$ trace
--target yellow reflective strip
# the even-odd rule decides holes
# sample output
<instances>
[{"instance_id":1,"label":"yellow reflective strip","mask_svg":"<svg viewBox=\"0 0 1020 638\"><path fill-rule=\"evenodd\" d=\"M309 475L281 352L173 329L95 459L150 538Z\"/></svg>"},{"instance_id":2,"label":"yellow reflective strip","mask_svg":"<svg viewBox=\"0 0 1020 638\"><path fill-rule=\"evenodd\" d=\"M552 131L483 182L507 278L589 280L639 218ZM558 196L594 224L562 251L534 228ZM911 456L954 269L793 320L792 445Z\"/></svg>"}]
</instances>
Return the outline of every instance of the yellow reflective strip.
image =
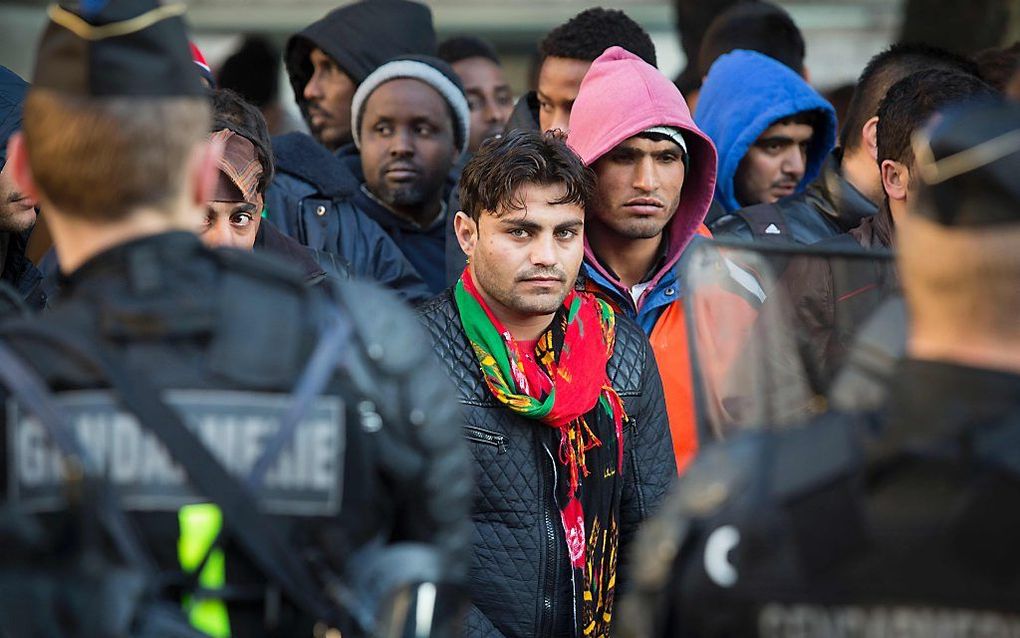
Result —
<instances>
[{"instance_id":1,"label":"yellow reflective strip","mask_svg":"<svg viewBox=\"0 0 1020 638\"><path fill-rule=\"evenodd\" d=\"M97 41L113 37L123 36L143 30L165 19L182 15L186 12L187 8L184 3L176 3L162 6L130 19L123 21L99 26L91 25L79 16L57 5L51 5L48 9L48 15L52 21L67 29L83 39L91 41Z\"/></svg>"},{"instance_id":2,"label":"yellow reflective strip","mask_svg":"<svg viewBox=\"0 0 1020 638\"><path fill-rule=\"evenodd\" d=\"M190 572L196 569L214 542L222 526L222 513L216 505L206 503L185 506L179 510L179 523L178 556L183 570ZM230 638L228 609L222 600L212 599L193 600L186 596L183 603L193 627L215 638ZM198 578L198 582L205 590L221 589L225 584L225 556L222 550L216 549L211 552Z\"/></svg>"},{"instance_id":3,"label":"yellow reflective strip","mask_svg":"<svg viewBox=\"0 0 1020 638\"><path fill-rule=\"evenodd\" d=\"M215 638L230 638L229 618L226 606L222 600L212 599L205 599L198 601L185 601L185 605L188 612L189 621L193 628Z\"/></svg>"}]
</instances>

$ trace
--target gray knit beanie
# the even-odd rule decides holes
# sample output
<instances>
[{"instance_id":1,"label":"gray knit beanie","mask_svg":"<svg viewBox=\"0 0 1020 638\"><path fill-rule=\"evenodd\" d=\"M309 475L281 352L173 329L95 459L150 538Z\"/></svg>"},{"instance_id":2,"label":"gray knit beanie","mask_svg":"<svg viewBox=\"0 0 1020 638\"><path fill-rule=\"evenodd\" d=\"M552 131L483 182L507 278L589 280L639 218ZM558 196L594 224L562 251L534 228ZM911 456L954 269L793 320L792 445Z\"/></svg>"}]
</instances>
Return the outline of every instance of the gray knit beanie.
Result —
<instances>
[{"instance_id":1,"label":"gray knit beanie","mask_svg":"<svg viewBox=\"0 0 1020 638\"><path fill-rule=\"evenodd\" d=\"M370 95L380 86L389 81L402 78L412 78L423 82L438 92L449 105L454 117L454 132L455 142L460 154L466 152L469 140L470 113L466 97L461 82L450 66L438 58L420 55L396 58L382 65L373 72L360 84L353 97L352 106L353 121L352 132L355 145L360 149L360 128L365 104Z\"/></svg>"}]
</instances>

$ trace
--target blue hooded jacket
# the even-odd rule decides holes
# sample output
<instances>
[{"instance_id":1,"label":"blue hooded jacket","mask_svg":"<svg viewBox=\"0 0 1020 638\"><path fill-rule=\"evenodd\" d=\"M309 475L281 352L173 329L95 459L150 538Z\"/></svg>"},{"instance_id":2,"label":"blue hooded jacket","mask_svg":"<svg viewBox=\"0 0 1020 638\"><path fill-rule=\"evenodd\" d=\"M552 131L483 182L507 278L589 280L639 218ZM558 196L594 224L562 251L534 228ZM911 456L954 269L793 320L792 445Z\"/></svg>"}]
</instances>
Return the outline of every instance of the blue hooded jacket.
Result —
<instances>
[{"instance_id":1,"label":"blue hooded jacket","mask_svg":"<svg viewBox=\"0 0 1020 638\"><path fill-rule=\"evenodd\" d=\"M41 286L41 274L25 255L25 250L31 230L21 233L11 233L6 242L6 253L0 256L3 260L1 279L16 289L20 297L28 307L37 310L45 306L46 298ZM7 145L11 136L21 128L23 104L29 85L16 74L0 65L0 170L6 162ZM6 312L7 304L1 304L4 308L0 313Z\"/></svg>"},{"instance_id":2,"label":"blue hooded jacket","mask_svg":"<svg viewBox=\"0 0 1020 638\"><path fill-rule=\"evenodd\" d=\"M702 86L694 118L697 126L714 141L719 158L714 200L728 212L742 208L736 197L734 179L739 164L757 138L775 122L805 111L816 111L822 113L808 147L805 174L796 189L801 193L818 175L825 160L835 145L837 121L832 105L792 70L772 58L753 51L736 50L722 56L713 64Z\"/></svg>"}]
</instances>

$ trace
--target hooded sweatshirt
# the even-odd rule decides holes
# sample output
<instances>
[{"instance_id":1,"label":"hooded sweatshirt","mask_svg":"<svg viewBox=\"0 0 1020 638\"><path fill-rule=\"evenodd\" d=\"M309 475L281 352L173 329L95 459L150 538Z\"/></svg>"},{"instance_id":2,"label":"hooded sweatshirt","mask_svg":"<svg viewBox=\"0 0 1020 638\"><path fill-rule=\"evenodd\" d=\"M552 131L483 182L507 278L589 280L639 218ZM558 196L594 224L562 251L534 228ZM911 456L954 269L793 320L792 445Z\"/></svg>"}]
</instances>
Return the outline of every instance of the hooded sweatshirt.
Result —
<instances>
[{"instance_id":1,"label":"hooded sweatshirt","mask_svg":"<svg viewBox=\"0 0 1020 638\"><path fill-rule=\"evenodd\" d=\"M648 281L648 286L635 303L619 279L599 262L586 241L585 247L585 270L589 277L615 292L631 315L636 315L645 332L651 332L656 316L655 309L676 300L673 271L684 249L699 231L713 197L716 171L716 150L711 140L694 122L684 99L677 87L656 69L622 47L611 47L595 60L582 83L571 113L568 143L588 167L622 142L652 127L669 126L680 129L687 146L689 160L678 208L665 230L667 244L662 264ZM666 299L659 294L667 288L674 291Z\"/></svg>"},{"instance_id":2,"label":"hooded sweatshirt","mask_svg":"<svg viewBox=\"0 0 1020 638\"><path fill-rule=\"evenodd\" d=\"M31 230L24 233L0 233L0 279L15 288L21 298L30 309L40 309L45 306L46 298L41 286L41 274L24 254ZM5 165L7 148L10 137L21 128L23 104L29 85L15 73L0 65L0 170Z\"/></svg>"},{"instance_id":3,"label":"hooded sweatshirt","mask_svg":"<svg viewBox=\"0 0 1020 638\"><path fill-rule=\"evenodd\" d=\"M299 105L303 108L305 87L313 74L310 55L313 48L319 48L332 58L357 86L377 68L390 59L398 56L416 54L435 56L437 52L437 42L430 9L422 4L405 0L362 0L336 9L289 39L286 45L284 57L289 78Z\"/></svg>"},{"instance_id":4,"label":"hooded sweatshirt","mask_svg":"<svg viewBox=\"0 0 1020 638\"><path fill-rule=\"evenodd\" d=\"M682 302L676 271L684 250L697 234L708 234L702 224L712 200L716 176L716 150L711 140L695 125L683 96L672 82L637 56L619 47L612 47L604 52L593 64L584 79L571 113L568 143L589 166L624 141L653 127L668 126L680 129L688 150L687 168L677 210L664 230L664 247L660 264L650 275L645 289L635 301L622 282L600 262L586 240L584 270L587 277L586 287L604 297L639 323L649 337L662 378L674 452L678 468L682 470L693 457L698 447L692 383Z\"/></svg>"},{"instance_id":5,"label":"hooded sweatshirt","mask_svg":"<svg viewBox=\"0 0 1020 638\"><path fill-rule=\"evenodd\" d=\"M715 193L716 202L728 213L742 208L736 197L734 178L740 163L758 137L775 122L802 112L814 111L820 114L808 148L805 173L795 192L800 192L817 177L825 160L835 145L836 131L836 116L832 105L788 67L765 55L748 50L736 50L720 57L712 66L702 86L695 116L696 123L714 142L719 154L718 178Z\"/></svg>"}]
</instances>

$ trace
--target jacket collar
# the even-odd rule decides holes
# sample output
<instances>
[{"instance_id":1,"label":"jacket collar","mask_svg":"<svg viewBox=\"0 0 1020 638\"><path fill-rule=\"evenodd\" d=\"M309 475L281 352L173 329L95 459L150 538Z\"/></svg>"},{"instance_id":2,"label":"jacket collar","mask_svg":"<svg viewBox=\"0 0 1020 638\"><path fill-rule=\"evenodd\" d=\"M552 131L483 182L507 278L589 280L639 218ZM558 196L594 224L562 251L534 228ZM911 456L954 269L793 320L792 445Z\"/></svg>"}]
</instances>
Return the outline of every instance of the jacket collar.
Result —
<instances>
[{"instance_id":1,"label":"jacket collar","mask_svg":"<svg viewBox=\"0 0 1020 638\"><path fill-rule=\"evenodd\" d=\"M326 274L324 270L312 256L310 249L283 233L265 219L261 221L254 245L255 251L276 255L283 259L291 262L300 267L305 276L306 280L313 280L321 277Z\"/></svg>"},{"instance_id":2,"label":"jacket collar","mask_svg":"<svg viewBox=\"0 0 1020 638\"><path fill-rule=\"evenodd\" d=\"M842 153L839 148L829 155L824 164L820 176L808 188L807 197L816 201L819 210L844 233L856 227L865 219L874 215L878 210L878 206L865 196L844 177L841 170Z\"/></svg>"},{"instance_id":3,"label":"jacket collar","mask_svg":"<svg viewBox=\"0 0 1020 638\"><path fill-rule=\"evenodd\" d=\"M1015 418L1020 415L1020 375L984 369L971 368L950 363L907 359L901 364L891 391L888 412L887 430L883 438L883 444L902 447L913 443L936 442L964 433L968 428L1000 422L1011 415Z\"/></svg>"}]
</instances>

